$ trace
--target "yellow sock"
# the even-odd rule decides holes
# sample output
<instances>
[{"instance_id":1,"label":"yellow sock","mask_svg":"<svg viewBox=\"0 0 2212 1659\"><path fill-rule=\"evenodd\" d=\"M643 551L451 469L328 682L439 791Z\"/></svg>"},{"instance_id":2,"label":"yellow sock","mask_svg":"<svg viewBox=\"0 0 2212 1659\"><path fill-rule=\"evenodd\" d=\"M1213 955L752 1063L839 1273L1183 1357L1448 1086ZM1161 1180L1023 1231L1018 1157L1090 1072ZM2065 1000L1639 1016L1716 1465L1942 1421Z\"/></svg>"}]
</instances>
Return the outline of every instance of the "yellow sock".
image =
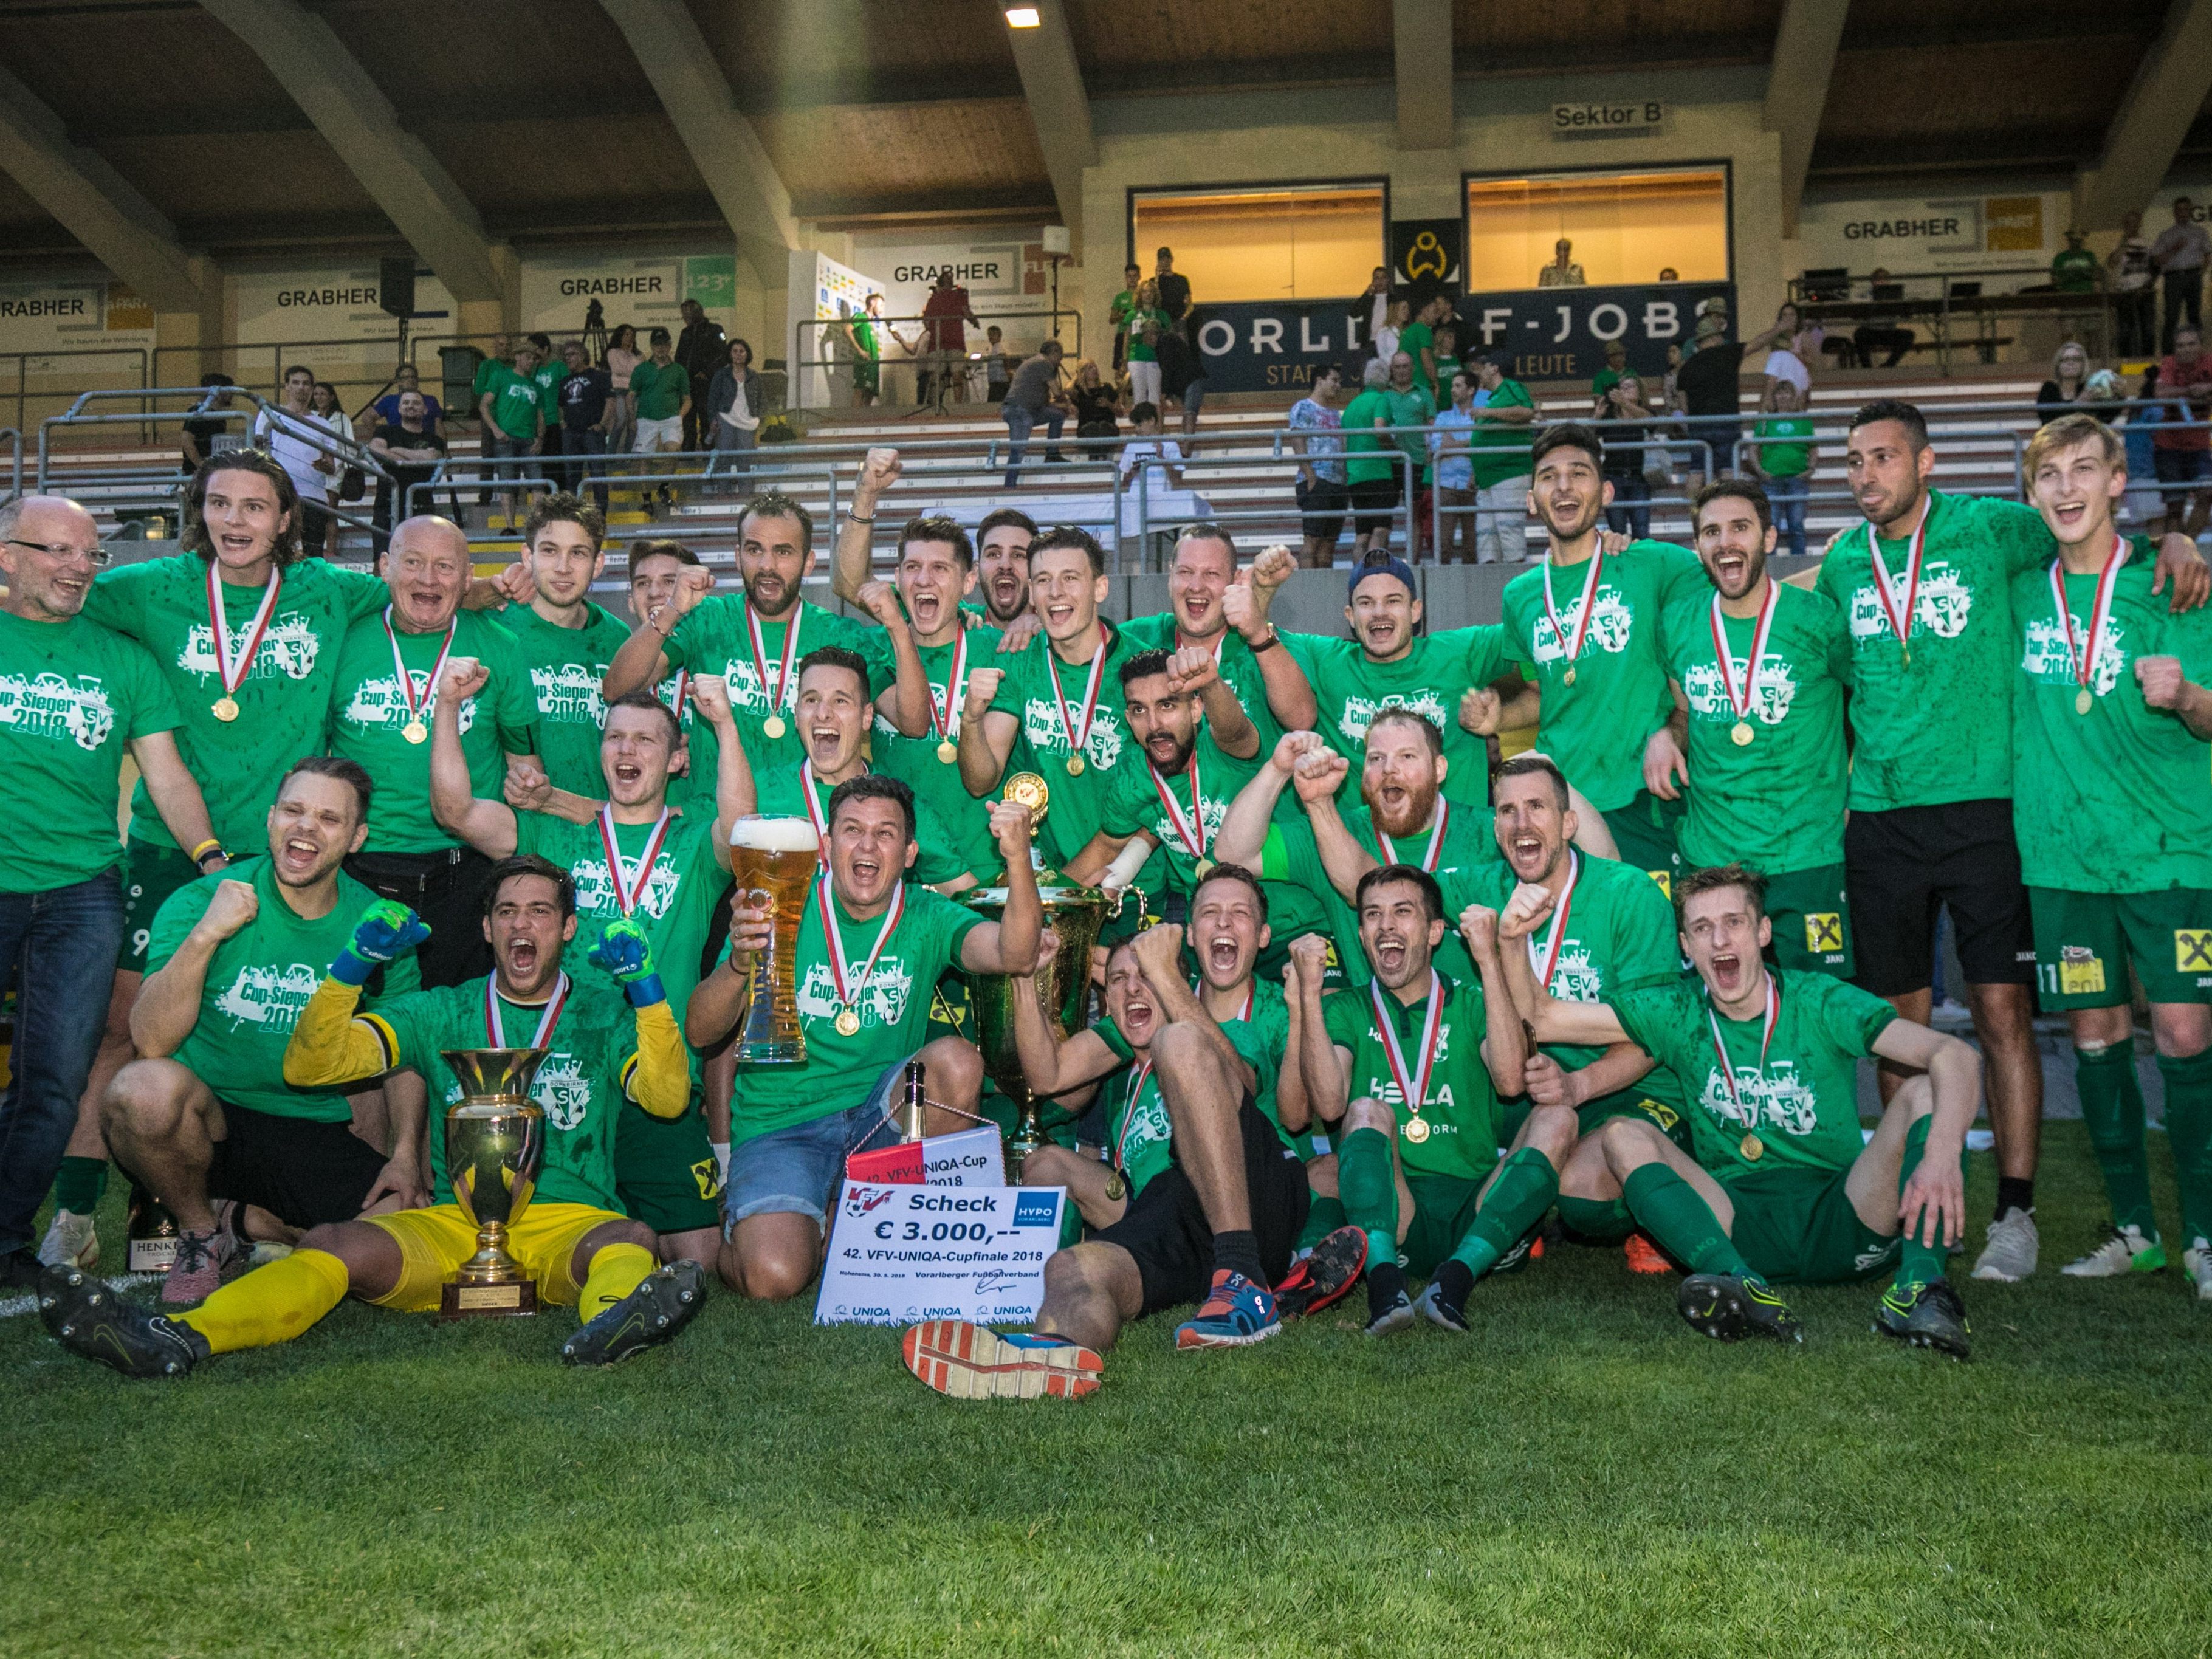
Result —
<instances>
[{"instance_id":1,"label":"yellow sock","mask_svg":"<svg viewBox=\"0 0 2212 1659\"><path fill-rule=\"evenodd\" d=\"M345 1265L338 1257L325 1252L306 1249L252 1271L216 1291L198 1308L177 1317L201 1334L216 1353L291 1340L330 1312L346 1295L350 1281Z\"/></svg>"},{"instance_id":2,"label":"yellow sock","mask_svg":"<svg viewBox=\"0 0 2212 1659\"><path fill-rule=\"evenodd\" d=\"M619 1243L605 1245L592 1256L579 1304L579 1319L585 1323L617 1304L635 1289L659 1265L653 1252L635 1243Z\"/></svg>"}]
</instances>

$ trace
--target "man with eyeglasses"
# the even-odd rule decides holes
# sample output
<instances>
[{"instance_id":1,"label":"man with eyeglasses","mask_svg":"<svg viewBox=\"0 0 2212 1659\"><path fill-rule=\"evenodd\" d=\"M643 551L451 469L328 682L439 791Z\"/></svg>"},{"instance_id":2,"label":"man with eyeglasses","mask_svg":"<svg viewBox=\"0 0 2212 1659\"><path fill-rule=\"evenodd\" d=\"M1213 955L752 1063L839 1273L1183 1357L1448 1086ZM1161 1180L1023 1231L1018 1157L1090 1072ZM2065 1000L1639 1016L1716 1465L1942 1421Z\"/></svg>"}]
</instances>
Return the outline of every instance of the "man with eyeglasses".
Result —
<instances>
[{"instance_id":1,"label":"man with eyeglasses","mask_svg":"<svg viewBox=\"0 0 2212 1659\"><path fill-rule=\"evenodd\" d=\"M109 560L92 515L64 497L29 496L0 507L0 771L19 810L0 815L0 981L15 980L17 997L9 1087L0 1100L0 1293L33 1286L40 1267L29 1248L33 1221L61 1162L100 1039L124 926L118 832L121 761L126 748L136 760L154 805L179 844L212 863L221 858L204 799L173 738L179 712L151 656L139 645L81 616L96 571Z\"/></svg>"}]
</instances>

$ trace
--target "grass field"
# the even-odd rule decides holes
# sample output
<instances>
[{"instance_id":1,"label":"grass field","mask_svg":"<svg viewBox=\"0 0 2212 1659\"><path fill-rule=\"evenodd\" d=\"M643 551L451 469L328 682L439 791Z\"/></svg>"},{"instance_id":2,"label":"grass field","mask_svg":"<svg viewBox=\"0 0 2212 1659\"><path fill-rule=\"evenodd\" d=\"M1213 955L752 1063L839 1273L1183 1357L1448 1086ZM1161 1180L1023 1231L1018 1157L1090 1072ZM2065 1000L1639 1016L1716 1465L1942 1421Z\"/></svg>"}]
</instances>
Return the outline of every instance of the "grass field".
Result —
<instances>
[{"instance_id":1,"label":"grass field","mask_svg":"<svg viewBox=\"0 0 2212 1659\"><path fill-rule=\"evenodd\" d=\"M1978 1354L1966 1366L1895 1349L1866 1331L1874 1287L1798 1291L1810 1334L1802 1351L1702 1343L1677 1322L1668 1284L1631 1279L1615 1253L1568 1249L1479 1291L1468 1338L1425 1328L1375 1344L1333 1312L1251 1352L1176 1356L1163 1320L1132 1330L1089 1401L959 1405L927 1392L898 1366L894 1331L811 1327L811 1304L761 1310L718 1296L677 1347L602 1375L567 1371L553 1358L569 1316L447 1328L349 1304L291 1347L226 1358L181 1384L131 1383L65 1357L31 1317L0 1321L0 1388L10 1401L0 1490L0 1653L10 1655L465 1653L1617 1655L2203 1655L2212 1642L2212 1316L2172 1273L2112 1284L2061 1280L2054 1267L2094 1241L2102 1206L2079 1124L2051 1124L2040 1195L2045 1272L2030 1285L1968 1287ZM1974 1214L1985 1219L1990 1161L1974 1159Z\"/></svg>"}]
</instances>

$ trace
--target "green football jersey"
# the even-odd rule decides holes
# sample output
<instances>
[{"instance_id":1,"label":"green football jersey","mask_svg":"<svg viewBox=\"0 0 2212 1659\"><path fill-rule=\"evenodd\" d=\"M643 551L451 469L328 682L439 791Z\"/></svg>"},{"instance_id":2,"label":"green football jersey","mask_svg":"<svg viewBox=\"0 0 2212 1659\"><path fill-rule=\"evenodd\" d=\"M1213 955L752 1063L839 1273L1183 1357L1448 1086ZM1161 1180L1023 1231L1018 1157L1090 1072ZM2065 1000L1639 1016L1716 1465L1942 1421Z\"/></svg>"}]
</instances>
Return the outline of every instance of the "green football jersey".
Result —
<instances>
[{"instance_id":1,"label":"green football jersey","mask_svg":"<svg viewBox=\"0 0 2212 1659\"><path fill-rule=\"evenodd\" d=\"M1457 719L1461 696L1468 688L1490 684L1512 665L1505 629L1497 625L1479 625L1419 636L1405 657L1376 663L1352 640L1285 632L1281 637L1307 676L1319 705L1316 728L1328 743L1352 763L1345 787L1347 799L1356 799L1369 723L1383 708L1401 707L1431 720L1439 728L1449 771L1445 789L1455 799L1486 803L1488 754L1486 740L1466 731Z\"/></svg>"},{"instance_id":2,"label":"green football jersey","mask_svg":"<svg viewBox=\"0 0 2212 1659\"><path fill-rule=\"evenodd\" d=\"M1273 1125L1284 1146L1304 1157L1314 1156L1312 1129L1294 1134L1282 1126L1278 1097L1281 1070L1289 1046L1289 1006L1281 986L1255 979L1249 983L1248 1011L1239 1017L1220 1022L1220 1029L1242 1058L1253 1067L1255 1074L1255 1103Z\"/></svg>"},{"instance_id":3,"label":"green football jersey","mask_svg":"<svg viewBox=\"0 0 2212 1659\"><path fill-rule=\"evenodd\" d=\"M1108 1164L1124 1172L1131 1199L1173 1164L1172 1123L1149 1057L1139 1060L1110 1016L1102 1015L1093 1028L1125 1064L1101 1082L1099 1101Z\"/></svg>"},{"instance_id":4,"label":"green football jersey","mask_svg":"<svg viewBox=\"0 0 2212 1659\"><path fill-rule=\"evenodd\" d=\"M632 914L647 934L659 975L680 1024L690 995L706 969L718 906L732 879L717 863L714 820L708 817L672 813L648 876L637 869L657 829L656 822L614 825L623 892L634 896ZM538 854L569 871L574 881L578 932L563 953L564 965L579 981L619 993L620 985L586 959L609 926L623 914L610 866L600 818L582 825L545 814L516 813L517 853Z\"/></svg>"},{"instance_id":5,"label":"green football jersey","mask_svg":"<svg viewBox=\"0 0 2212 1659\"><path fill-rule=\"evenodd\" d=\"M1435 995L1442 998L1431 1068L1419 1115L1429 1132L1418 1140L1406 1132L1413 1118L1376 1013L1376 994L1388 1013L1410 1086L1421 1064L1421 1043L1430 1006L1429 996L1408 1006L1373 981L1366 990L1334 993L1322 1004L1325 1025L1332 1043L1352 1053L1349 1100L1369 1097L1395 1109L1401 1163L1409 1174L1441 1175L1480 1182L1495 1165L1504 1135L1503 1109L1481 1051L1486 1029L1484 995L1480 983L1438 974Z\"/></svg>"},{"instance_id":6,"label":"green football jersey","mask_svg":"<svg viewBox=\"0 0 2212 1659\"><path fill-rule=\"evenodd\" d=\"M606 714L601 687L609 665L630 632L616 617L597 604L587 604L585 626L574 629L548 622L529 606L509 604L495 614L514 637L531 684L541 761L554 787L598 800L607 793L599 753Z\"/></svg>"},{"instance_id":7,"label":"green football jersey","mask_svg":"<svg viewBox=\"0 0 2212 1659\"><path fill-rule=\"evenodd\" d=\"M879 710L873 714L870 737L873 770L906 782L915 793L917 805L931 807L950 838L944 850L987 886L994 884L1004 864L989 830L988 800L969 794L962 781L957 761L940 757L940 744L957 741L967 674L975 668L994 666L1000 630L980 623L965 629L966 650L957 694L950 696L950 720L943 736L935 726L921 738L901 734ZM948 688L958 646L916 647L941 721L946 719Z\"/></svg>"},{"instance_id":8,"label":"green football jersey","mask_svg":"<svg viewBox=\"0 0 2212 1659\"><path fill-rule=\"evenodd\" d=\"M1023 651L996 657L993 665L1005 671L991 710L1013 715L1020 728L1006 768L1007 776L1027 770L1042 777L1049 793L1048 811L1036 841L1049 865L1059 869L1089 843L1100 827L1106 799L1117 769L1143 766L1143 755L1127 729L1119 667L1140 649L1120 630L1103 622L1104 660L1098 670L1097 695L1084 744L1080 773L1067 770L1073 752L1068 721L1081 730L1093 660L1071 665L1054 654L1048 664L1050 641L1042 632Z\"/></svg>"}]
</instances>

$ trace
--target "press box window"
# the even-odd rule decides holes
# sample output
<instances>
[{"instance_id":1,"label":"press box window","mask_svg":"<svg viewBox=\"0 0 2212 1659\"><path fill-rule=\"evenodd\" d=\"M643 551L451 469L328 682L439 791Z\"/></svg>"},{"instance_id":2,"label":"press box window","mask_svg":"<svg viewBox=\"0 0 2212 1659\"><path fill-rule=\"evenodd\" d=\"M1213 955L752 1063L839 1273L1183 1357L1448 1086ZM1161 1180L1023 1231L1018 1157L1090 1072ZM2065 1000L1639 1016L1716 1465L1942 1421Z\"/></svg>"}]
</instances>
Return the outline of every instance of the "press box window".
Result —
<instances>
[{"instance_id":1,"label":"press box window","mask_svg":"<svg viewBox=\"0 0 2212 1659\"><path fill-rule=\"evenodd\" d=\"M1683 169L1615 173L1576 173L1515 179L1471 179L1467 185L1468 292L1498 292L1539 287L1542 268L1554 263L1556 244L1563 236L1572 243L1571 257L1589 286L1650 284L1669 268L1683 282L1724 282L1730 279L1727 177L1720 169Z\"/></svg>"},{"instance_id":2,"label":"press box window","mask_svg":"<svg viewBox=\"0 0 2212 1659\"><path fill-rule=\"evenodd\" d=\"M1165 245L1174 252L1174 270L1188 277L1199 303L1328 299L1355 295L1367 289L1374 267L1387 261L1384 191L1379 185L1340 185L1134 195L1132 203L1132 258L1147 278L1155 273L1157 249Z\"/></svg>"}]
</instances>

